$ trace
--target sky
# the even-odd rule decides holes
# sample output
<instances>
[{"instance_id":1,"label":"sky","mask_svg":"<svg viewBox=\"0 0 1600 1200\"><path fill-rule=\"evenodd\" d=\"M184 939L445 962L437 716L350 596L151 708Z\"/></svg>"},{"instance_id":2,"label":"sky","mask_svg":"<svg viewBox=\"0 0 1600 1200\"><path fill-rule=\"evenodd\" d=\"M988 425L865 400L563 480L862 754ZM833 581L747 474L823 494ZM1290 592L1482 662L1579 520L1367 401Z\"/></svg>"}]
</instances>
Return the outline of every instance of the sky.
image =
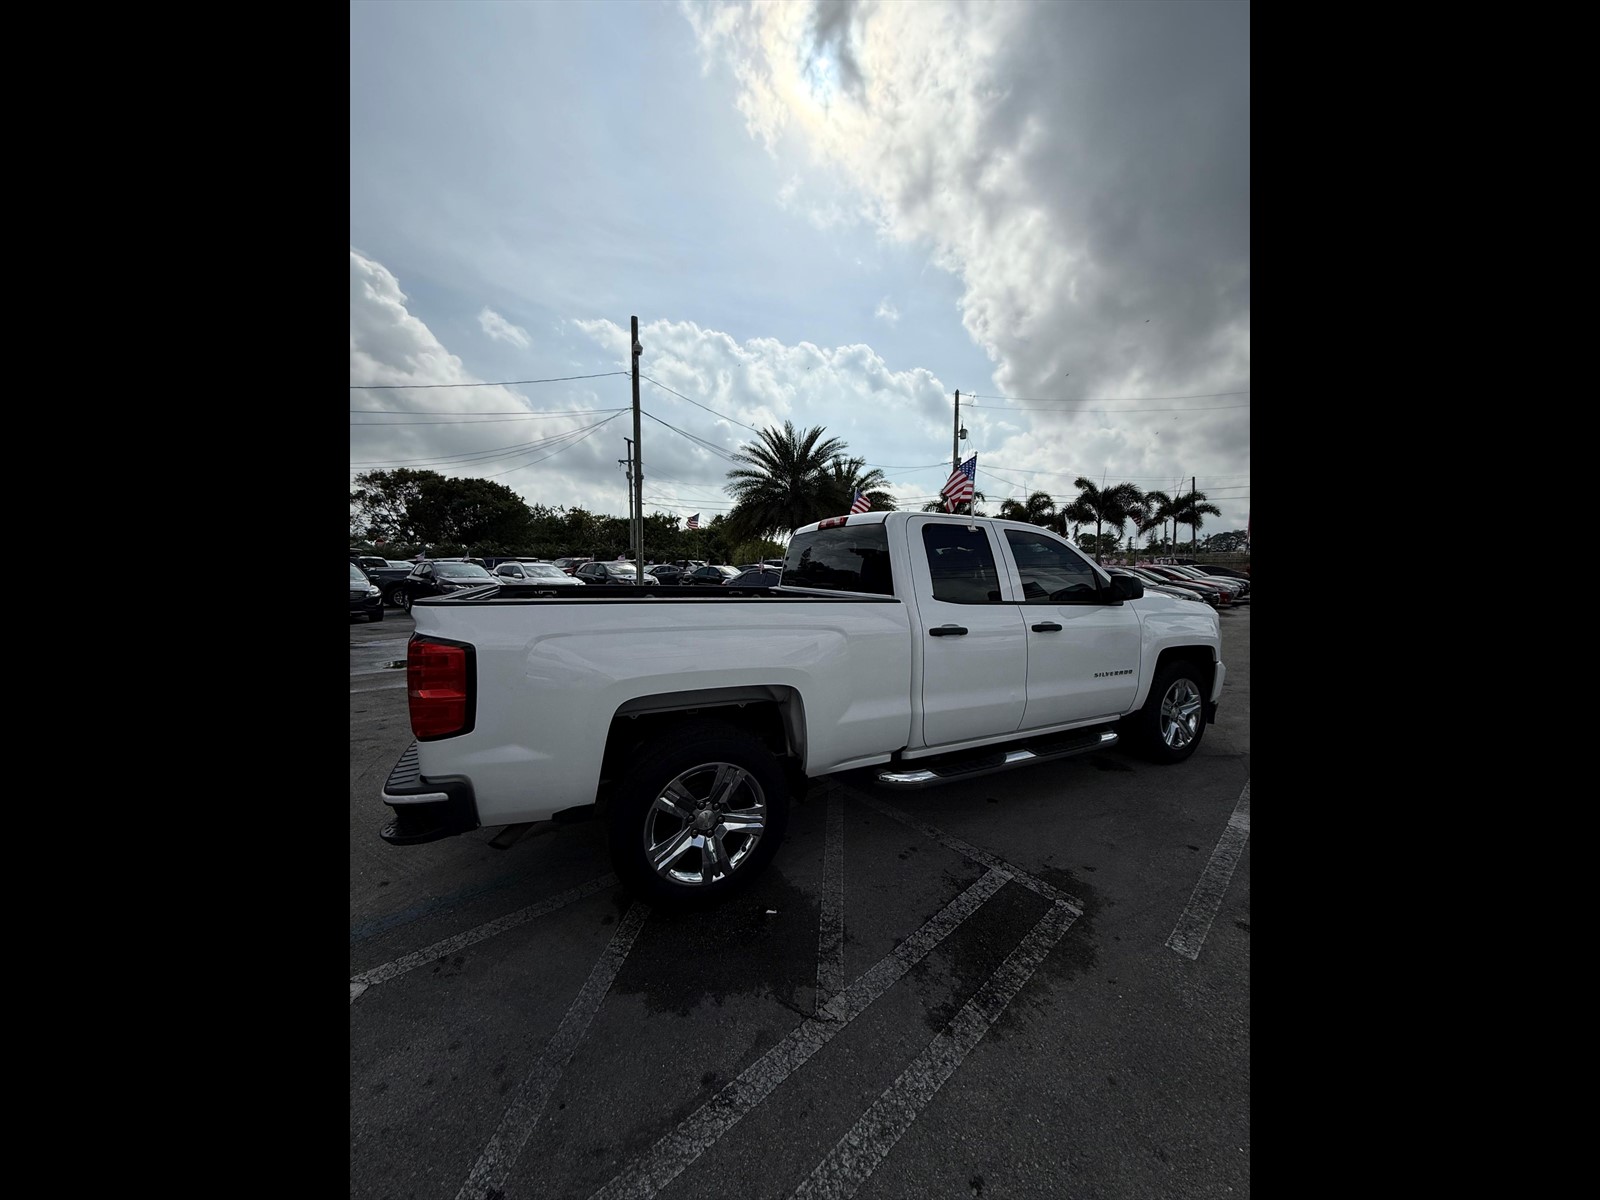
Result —
<instances>
[{"instance_id":1,"label":"sky","mask_svg":"<svg viewBox=\"0 0 1600 1200\"><path fill-rule=\"evenodd\" d=\"M1201 534L1246 528L1250 509L1249 4L1243 0L964 3L777 0L756 4L576 0L524 2L357 0L350 8L351 475L401 467L496 480L534 504L626 515L631 407L629 318L639 319L643 510L709 521L733 506L724 488L731 455L769 426L821 427L886 476L899 508L922 508L951 472L956 392L986 511L1039 490L1069 504L1077 477L1175 494L1195 483L1222 515L1205 519Z\"/></svg>"}]
</instances>

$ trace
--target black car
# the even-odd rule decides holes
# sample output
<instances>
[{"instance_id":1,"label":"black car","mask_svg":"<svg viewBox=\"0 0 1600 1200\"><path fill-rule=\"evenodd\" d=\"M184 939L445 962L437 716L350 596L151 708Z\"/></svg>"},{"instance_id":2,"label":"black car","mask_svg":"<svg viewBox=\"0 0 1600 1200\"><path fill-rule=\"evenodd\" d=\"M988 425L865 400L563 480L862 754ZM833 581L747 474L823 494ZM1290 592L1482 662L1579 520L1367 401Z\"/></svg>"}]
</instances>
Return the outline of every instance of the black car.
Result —
<instances>
[{"instance_id":1,"label":"black car","mask_svg":"<svg viewBox=\"0 0 1600 1200\"><path fill-rule=\"evenodd\" d=\"M746 570L727 580L724 586L735 587L774 587L779 585L782 577L778 571L763 567Z\"/></svg>"},{"instance_id":2,"label":"black car","mask_svg":"<svg viewBox=\"0 0 1600 1200\"><path fill-rule=\"evenodd\" d=\"M635 585L640 582L635 563L625 560L611 561L590 561L579 566L574 573L575 577L587 584L614 585ZM654 586L659 582L656 578L646 572L643 583Z\"/></svg>"},{"instance_id":3,"label":"black car","mask_svg":"<svg viewBox=\"0 0 1600 1200\"><path fill-rule=\"evenodd\" d=\"M646 574L652 576L662 585L674 586L681 584L684 568L670 563L665 563L647 567Z\"/></svg>"},{"instance_id":4,"label":"black car","mask_svg":"<svg viewBox=\"0 0 1600 1200\"><path fill-rule=\"evenodd\" d=\"M350 565L350 618L365 617L368 622L377 622L382 620L384 615L384 603L381 589L371 581L363 569L353 562Z\"/></svg>"},{"instance_id":5,"label":"black car","mask_svg":"<svg viewBox=\"0 0 1600 1200\"><path fill-rule=\"evenodd\" d=\"M723 565L708 565L696 568L683 576L681 581L684 585L697 586L721 586L740 573L735 567Z\"/></svg>"},{"instance_id":6,"label":"black car","mask_svg":"<svg viewBox=\"0 0 1600 1200\"><path fill-rule=\"evenodd\" d=\"M393 588L395 597L401 608L408 612L415 600L494 583L495 579L483 566L463 561L441 561L429 560L417 564L409 575Z\"/></svg>"}]
</instances>

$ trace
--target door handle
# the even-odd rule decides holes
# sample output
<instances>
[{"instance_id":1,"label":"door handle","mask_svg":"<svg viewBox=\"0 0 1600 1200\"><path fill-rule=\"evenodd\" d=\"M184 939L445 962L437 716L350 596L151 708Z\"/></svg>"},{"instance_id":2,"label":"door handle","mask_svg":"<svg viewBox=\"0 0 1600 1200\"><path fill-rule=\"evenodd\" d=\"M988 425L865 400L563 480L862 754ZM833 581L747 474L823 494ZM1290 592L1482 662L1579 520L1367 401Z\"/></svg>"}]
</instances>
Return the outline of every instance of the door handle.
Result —
<instances>
[{"instance_id":1,"label":"door handle","mask_svg":"<svg viewBox=\"0 0 1600 1200\"><path fill-rule=\"evenodd\" d=\"M937 637L967 635L967 628L951 624L947 624L929 629L929 635Z\"/></svg>"},{"instance_id":2,"label":"door handle","mask_svg":"<svg viewBox=\"0 0 1600 1200\"><path fill-rule=\"evenodd\" d=\"M1038 632L1044 632L1061 631L1063 627L1059 623L1053 622L1044 622L1031 625L1032 630Z\"/></svg>"}]
</instances>

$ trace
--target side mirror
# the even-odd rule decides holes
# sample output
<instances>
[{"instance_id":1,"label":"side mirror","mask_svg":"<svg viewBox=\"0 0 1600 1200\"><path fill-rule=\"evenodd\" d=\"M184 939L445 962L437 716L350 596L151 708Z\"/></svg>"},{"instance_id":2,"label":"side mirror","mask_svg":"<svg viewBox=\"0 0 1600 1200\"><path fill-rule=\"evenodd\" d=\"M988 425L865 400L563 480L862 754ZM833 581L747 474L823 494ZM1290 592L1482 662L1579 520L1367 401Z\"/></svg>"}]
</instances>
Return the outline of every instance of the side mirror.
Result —
<instances>
[{"instance_id":1,"label":"side mirror","mask_svg":"<svg viewBox=\"0 0 1600 1200\"><path fill-rule=\"evenodd\" d=\"M1123 600L1138 599L1144 595L1144 587L1142 581L1127 575L1111 575L1111 594L1114 599Z\"/></svg>"}]
</instances>

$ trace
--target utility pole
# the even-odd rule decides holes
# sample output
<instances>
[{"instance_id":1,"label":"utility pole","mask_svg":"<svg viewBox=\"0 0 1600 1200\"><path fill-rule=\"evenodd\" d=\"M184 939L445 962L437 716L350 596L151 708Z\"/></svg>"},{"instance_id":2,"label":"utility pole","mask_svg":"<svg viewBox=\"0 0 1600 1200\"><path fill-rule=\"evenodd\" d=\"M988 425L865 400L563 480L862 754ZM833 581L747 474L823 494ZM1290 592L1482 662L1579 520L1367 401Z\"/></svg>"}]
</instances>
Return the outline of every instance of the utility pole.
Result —
<instances>
[{"instance_id":1,"label":"utility pole","mask_svg":"<svg viewBox=\"0 0 1600 1200\"><path fill-rule=\"evenodd\" d=\"M1196 524L1192 527L1191 550L1191 557L1194 557L1197 551L1197 542L1198 518ZM1195 496L1197 489L1197 478L1192 476L1191 479L1191 506L1197 503ZM1195 517L1199 518L1197 512Z\"/></svg>"},{"instance_id":2,"label":"utility pole","mask_svg":"<svg viewBox=\"0 0 1600 1200\"><path fill-rule=\"evenodd\" d=\"M954 394L955 404L952 449L952 473L959 468L960 463L959 452L960 421L959 417L960 392L958 388Z\"/></svg>"},{"instance_id":3,"label":"utility pole","mask_svg":"<svg viewBox=\"0 0 1600 1200\"><path fill-rule=\"evenodd\" d=\"M634 554L637 584L643 587L642 506L642 464L641 423L639 380L639 360L642 350L638 336L638 319L636 315L631 317L632 398L633 437L632 441L633 475L632 502L630 516L634 526Z\"/></svg>"},{"instance_id":4,"label":"utility pole","mask_svg":"<svg viewBox=\"0 0 1600 1200\"><path fill-rule=\"evenodd\" d=\"M633 515L634 511L633 494L633 463L632 440L625 437L624 441L628 448L628 457L622 460L618 460L619 464L624 466L628 489L628 502L630 549L632 550L634 531Z\"/></svg>"}]
</instances>

